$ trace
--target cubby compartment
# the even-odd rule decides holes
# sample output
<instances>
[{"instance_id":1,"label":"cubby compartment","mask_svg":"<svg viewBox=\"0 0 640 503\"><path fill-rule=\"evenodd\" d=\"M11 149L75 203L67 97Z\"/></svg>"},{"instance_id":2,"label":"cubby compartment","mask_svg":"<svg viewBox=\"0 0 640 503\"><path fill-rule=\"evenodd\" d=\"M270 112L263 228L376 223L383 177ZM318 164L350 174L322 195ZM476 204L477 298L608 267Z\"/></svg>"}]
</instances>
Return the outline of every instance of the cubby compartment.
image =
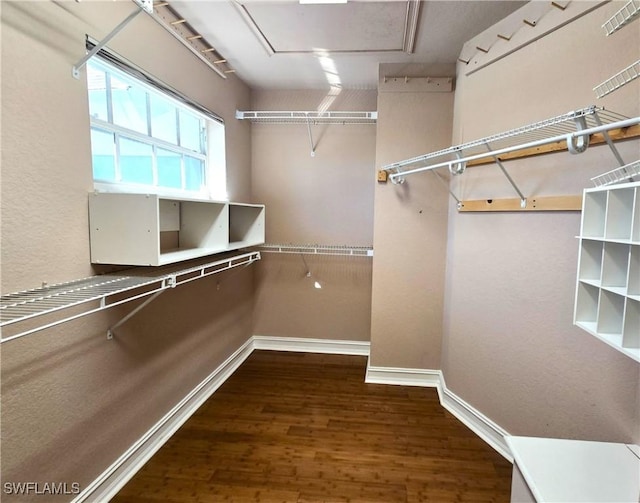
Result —
<instances>
[{"instance_id":1,"label":"cubby compartment","mask_svg":"<svg viewBox=\"0 0 640 503\"><path fill-rule=\"evenodd\" d=\"M609 191L607 204L605 234L606 239L611 240L631 240L635 188L631 187Z\"/></svg>"},{"instance_id":2,"label":"cubby compartment","mask_svg":"<svg viewBox=\"0 0 640 503\"><path fill-rule=\"evenodd\" d=\"M595 192L585 192L583 200L583 206L581 232L582 237L588 237L603 238L605 229L607 200L607 191L597 191Z\"/></svg>"},{"instance_id":3,"label":"cubby compartment","mask_svg":"<svg viewBox=\"0 0 640 503\"><path fill-rule=\"evenodd\" d=\"M192 259L236 249L242 247L264 243L264 223L265 211L263 205L243 205L219 201L171 198L156 195L109 193L97 193L90 194L89 203L91 255L92 263L146 266L158 266ZM232 231L230 221L232 212L234 224ZM231 235L235 238L234 244L230 244Z\"/></svg>"},{"instance_id":4,"label":"cubby compartment","mask_svg":"<svg viewBox=\"0 0 640 503\"><path fill-rule=\"evenodd\" d=\"M234 203L229 203L229 248L235 249L252 246L264 243L265 237L265 207L262 205L254 205Z\"/></svg>"},{"instance_id":5,"label":"cubby compartment","mask_svg":"<svg viewBox=\"0 0 640 503\"><path fill-rule=\"evenodd\" d=\"M599 286L600 284L602 272L603 246L604 246L603 242L584 239L581 243L580 249L579 272L579 280L587 282Z\"/></svg>"},{"instance_id":6,"label":"cubby compartment","mask_svg":"<svg viewBox=\"0 0 640 503\"><path fill-rule=\"evenodd\" d=\"M633 216L632 228L632 232L631 241L637 244L640 244L640 188L636 188L636 192L635 196Z\"/></svg>"},{"instance_id":7,"label":"cubby compartment","mask_svg":"<svg viewBox=\"0 0 640 503\"><path fill-rule=\"evenodd\" d=\"M615 335L622 335L624 309L625 305L625 298L614 293L602 290L601 293L598 311L597 332L602 334Z\"/></svg>"},{"instance_id":8,"label":"cubby compartment","mask_svg":"<svg viewBox=\"0 0 640 503\"><path fill-rule=\"evenodd\" d=\"M228 207L225 203L208 201L186 201L166 200L160 199L161 231L166 232L170 231L175 233L174 241L167 246L161 243L158 265L166 264L217 253L227 250ZM167 221L172 225L171 229L163 228L163 222ZM163 211L162 207L171 208L171 212ZM176 229L176 220L178 224Z\"/></svg>"},{"instance_id":9,"label":"cubby compartment","mask_svg":"<svg viewBox=\"0 0 640 503\"><path fill-rule=\"evenodd\" d=\"M640 301L638 301L628 298L626 303L624 320L623 335L623 339L622 344L624 348L635 349L640 355Z\"/></svg>"},{"instance_id":10,"label":"cubby compartment","mask_svg":"<svg viewBox=\"0 0 640 503\"><path fill-rule=\"evenodd\" d=\"M602 275L602 287L614 291L619 294L626 295L629 261L630 245L611 242L605 242L604 247Z\"/></svg>"},{"instance_id":11,"label":"cubby compartment","mask_svg":"<svg viewBox=\"0 0 640 503\"><path fill-rule=\"evenodd\" d=\"M590 332L595 334L597 327L597 318L599 298L600 293L598 288L592 286L584 283L578 283L577 288L575 315L575 323Z\"/></svg>"},{"instance_id":12,"label":"cubby compartment","mask_svg":"<svg viewBox=\"0 0 640 503\"><path fill-rule=\"evenodd\" d=\"M629 268L627 291L627 295L637 301L640 301L640 245L632 245L630 253Z\"/></svg>"}]
</instances>

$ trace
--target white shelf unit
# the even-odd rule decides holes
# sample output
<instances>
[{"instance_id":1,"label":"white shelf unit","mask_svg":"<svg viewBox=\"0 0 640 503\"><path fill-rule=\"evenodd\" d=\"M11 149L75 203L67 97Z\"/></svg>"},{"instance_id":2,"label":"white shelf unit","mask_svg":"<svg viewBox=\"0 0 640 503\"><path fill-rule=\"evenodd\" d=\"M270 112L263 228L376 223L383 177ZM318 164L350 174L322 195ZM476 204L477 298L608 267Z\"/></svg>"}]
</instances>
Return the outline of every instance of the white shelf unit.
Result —
<instances>
[{"instance_id":1,"label":"white shelf unit","mask_svg":"<svg viewBox=\"0 0 640 503\"><path fill-rule=\"evenodd\" d=\"M576 292L574 323L588 332L640 363L640 182L586 189L584 193Z\"/></svg>"},{"instance_id":2,"label":"white shelf unit","mask_svg":"<svg viewBox=\"0 0 640 503\"><path fill-rule=\"evenodd\" d=\"M91 263L142 266L159 266L234 250L264 242L265 210L264 206L206 200L199 200L143 194L93 192L89 197Z\"/></svg>"}]
</instances>

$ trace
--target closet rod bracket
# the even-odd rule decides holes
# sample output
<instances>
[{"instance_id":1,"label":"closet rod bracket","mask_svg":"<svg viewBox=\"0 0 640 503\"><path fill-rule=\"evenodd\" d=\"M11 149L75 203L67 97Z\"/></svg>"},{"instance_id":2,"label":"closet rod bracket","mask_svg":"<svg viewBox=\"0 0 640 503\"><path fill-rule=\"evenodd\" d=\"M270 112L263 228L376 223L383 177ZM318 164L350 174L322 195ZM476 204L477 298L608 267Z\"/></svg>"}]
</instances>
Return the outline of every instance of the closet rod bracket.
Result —
<instances>
[{"instance_id":1,"label":"closet rod bracket","mask_svg":"<svg viewBox=\"0 0 640 503\"><path fill-rule=\"evenodd\" d=\"M577 154L585 152L589 145L589 135L581 135L577 136L569 133L566 137L567 149L572 154ZM588 128L585 117L583 115L578 117L574 118L576 129L576 134ZM593 111L596 118L597 116L597 112Z\"/></svg>"}]
</instances>

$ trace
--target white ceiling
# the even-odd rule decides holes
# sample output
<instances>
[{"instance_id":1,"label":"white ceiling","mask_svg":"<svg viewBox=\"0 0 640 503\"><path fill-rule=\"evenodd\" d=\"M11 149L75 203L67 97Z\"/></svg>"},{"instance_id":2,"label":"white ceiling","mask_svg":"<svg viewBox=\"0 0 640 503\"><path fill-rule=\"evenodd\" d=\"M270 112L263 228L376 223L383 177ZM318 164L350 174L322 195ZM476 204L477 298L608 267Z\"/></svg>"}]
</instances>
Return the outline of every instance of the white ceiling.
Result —
<instances>
[{"instance_id":1,"label":"white ceiling","mask_svg":"<svg viewBox=\"0 0 640 503\"><path fill-rule=\"evenodd\" d=\"M418 63L446 67L454 64L465 42L524 5L527 1L487 0L432 0L350 1L346 4L300 5L297 0L228 0L222 1L180 0L171 2L171 6L196 30L226 58L239 77L253 88L280 89L324 89L337 86L352 89L376 89L379 63ZM413 53L407 52L407 47L412 45Z\"/></svg>"}]
</instances>

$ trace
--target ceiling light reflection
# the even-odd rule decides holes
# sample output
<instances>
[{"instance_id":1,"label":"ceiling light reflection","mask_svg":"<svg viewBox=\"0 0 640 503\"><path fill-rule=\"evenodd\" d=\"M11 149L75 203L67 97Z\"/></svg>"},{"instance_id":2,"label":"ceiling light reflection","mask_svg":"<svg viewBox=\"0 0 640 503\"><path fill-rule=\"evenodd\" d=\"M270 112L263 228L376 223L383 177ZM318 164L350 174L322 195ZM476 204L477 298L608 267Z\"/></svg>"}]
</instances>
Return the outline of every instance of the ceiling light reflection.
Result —
<instances>
[{"instance_id":1,"label":"ceiling light reflection","mask_svg":"<svg viewBox=\"0 0 640 503\"><path fill-rule=\"evenodd\" d=\"M317 57L329 85L329 92L323 99L317 108L317 112L324 112L328 110L342 90L342 84L334 60L329 56L329 52L325 49L314 49L314 53Z\"/></svg>"}]
</instances>

